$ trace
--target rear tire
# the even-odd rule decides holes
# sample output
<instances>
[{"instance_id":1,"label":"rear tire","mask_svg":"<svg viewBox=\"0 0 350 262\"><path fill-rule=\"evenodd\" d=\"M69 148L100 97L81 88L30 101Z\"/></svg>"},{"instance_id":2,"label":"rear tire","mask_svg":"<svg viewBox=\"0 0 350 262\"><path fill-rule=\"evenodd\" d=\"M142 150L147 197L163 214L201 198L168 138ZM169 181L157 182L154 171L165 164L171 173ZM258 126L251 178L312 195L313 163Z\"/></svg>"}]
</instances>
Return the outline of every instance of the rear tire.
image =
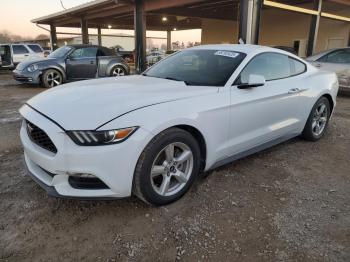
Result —
<instances>
[{"instance_id":1,"label":"rear tire","mask_svg":"<svg viewBox=\"0 0 350 262\"><path fill-rule=\"evenodd\" d=\"M127 75L127 71L124 67L120 66L116 66L114 67L113 67L111 71L110 76L118 77L119 76L123 76Z\"/></svg>"},{"instance_id":2,"label":"rear tire","mask_svg":"<svg viewBox=\"0 0 350 262\"><path fill-rule=\"evenodd\" d=\"M152 140L146 147L140 156L134 174L133 193L146 203L157 206L168 204L177 200L183 196L190 188L199 172L200 168L200 149L198 144L194 137L189 133L181 129L175 128L171 128L164 131L152 139Z\"/></svg>"},{"instance_id":3,"label":"rear tire","mask_svg":"<svg viewBox=\"0 0 350 262\"><path fill-rule=\"evenodd\" d=\"M42 76L42 82L45 88L51 88L62 84L63 82L63 77L61 73L57 70L53 69L47 69Z\"/></svg>"},{"instance_id":4,"label":"rear tire","mask_svg":"<svg viewBox=\"0 0 350 262\"><path fill-rule=\"evenodd\" d=\"M329 101L326 97L321 97L315 104L311 111L306 124L302 133L302 138L309 141L316 141L322 138L328 126L330 116L331 112L331 109Z\"/></svg>"}]
</instances>

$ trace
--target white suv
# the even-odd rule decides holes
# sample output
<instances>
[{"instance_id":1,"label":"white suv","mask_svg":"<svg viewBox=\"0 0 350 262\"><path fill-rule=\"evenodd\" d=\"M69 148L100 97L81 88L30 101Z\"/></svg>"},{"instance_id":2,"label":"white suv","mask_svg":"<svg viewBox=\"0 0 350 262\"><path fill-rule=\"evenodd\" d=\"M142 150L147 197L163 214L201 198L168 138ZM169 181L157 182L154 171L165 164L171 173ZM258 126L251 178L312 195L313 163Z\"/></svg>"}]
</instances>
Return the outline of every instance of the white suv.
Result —
<instances>
[{"instance_id":1,"label":"white suv","mask_svg":"<svg viewBox=\"0 0 350 262\"><path fill-rule=\"evenodd\" d=\"M0 44L0 68L13 68L18 64L28 59L39 58L44 57L44 51L42 47L40 45L36 44Z\"/></svg>"}]
</instances>

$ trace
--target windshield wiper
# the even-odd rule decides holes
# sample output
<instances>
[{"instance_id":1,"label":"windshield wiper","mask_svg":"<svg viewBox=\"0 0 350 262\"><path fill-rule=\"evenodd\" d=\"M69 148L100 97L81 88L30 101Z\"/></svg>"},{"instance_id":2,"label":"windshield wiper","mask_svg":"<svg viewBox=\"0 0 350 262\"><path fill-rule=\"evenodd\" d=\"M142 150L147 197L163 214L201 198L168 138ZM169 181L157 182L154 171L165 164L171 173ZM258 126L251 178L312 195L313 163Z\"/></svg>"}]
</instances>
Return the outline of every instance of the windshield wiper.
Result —
<instances>
[{"instance_id":1,"label":"windshield wiper","mask_svg":"<svg viewBox=\"0 0 350 262\"><path fill-rule=\"evenodd\" d=\"M169 77L161 77L149 75L145 73L141 74L144 76L157 78L171 80L176 81L183 82L187 85L189 86L192 85L196 85L193 83L191 83L187 81L178 79L177 78Z\"/></svg>"},{"instance_id":2,"label":"windshield wiper","mask_svg":"<svg viewBox=\"0 0 350 262\"><path fill-rule=\"evenodd\" d=\"M180 81L184 81L182 80L171 77L167 77L165 79L169 80Z\"/></svg>"},{"instance_id":3,"label":"windshield wiper","mask_svg":"<svg viewBox=\"0 0 350 262\"><path fill-rule=\"evenodd\" d=\"M176 81L183 82L187 85L193 85L188 82L184 80L177 79L172 77L167 77L164 79Z\"/></svg>"}]
</instances>

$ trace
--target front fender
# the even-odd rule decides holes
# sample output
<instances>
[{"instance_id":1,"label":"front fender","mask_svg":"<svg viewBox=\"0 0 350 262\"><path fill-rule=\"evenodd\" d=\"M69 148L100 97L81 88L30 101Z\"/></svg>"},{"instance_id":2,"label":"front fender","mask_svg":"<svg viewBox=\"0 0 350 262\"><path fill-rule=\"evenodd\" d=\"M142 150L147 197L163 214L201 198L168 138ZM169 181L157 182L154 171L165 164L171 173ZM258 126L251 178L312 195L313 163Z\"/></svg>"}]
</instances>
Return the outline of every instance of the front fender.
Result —
<instances>
[{"instance_id":1,"label":"front fender","mask_svg":"<svg viewBox=\"0 0 350 262\"><path fill-rule=\"evenodd\" d=\"M206 158L206 165L205 170L207 170L217 161L226 158L226 146L229 129L229 109L230 97L227 92L214 92L214 89L212 94L168 102L147 107L136 110L119 117L103 126L98 130L108 130L133 126L139 126L150 133L149 137L145 138L145 144L149 143L152 138L167 129L176 126L189 126L199 131L204 139L207 153Z\"/></svg>"},{"instance_id":2,"label":"front fender","mask_svg":"<svg viewBox=\"0 0 350 262\"><path fill-rule=\"evenodd\" d=\"M60 65L55 63L51 63L41 67L40 65L39 69L41 72L41 76L46 70L53 69L54 69L60 72L63 77L63 81L66 82L67 78L67 76L64 68Z\"/></svg>"}]
</instances>

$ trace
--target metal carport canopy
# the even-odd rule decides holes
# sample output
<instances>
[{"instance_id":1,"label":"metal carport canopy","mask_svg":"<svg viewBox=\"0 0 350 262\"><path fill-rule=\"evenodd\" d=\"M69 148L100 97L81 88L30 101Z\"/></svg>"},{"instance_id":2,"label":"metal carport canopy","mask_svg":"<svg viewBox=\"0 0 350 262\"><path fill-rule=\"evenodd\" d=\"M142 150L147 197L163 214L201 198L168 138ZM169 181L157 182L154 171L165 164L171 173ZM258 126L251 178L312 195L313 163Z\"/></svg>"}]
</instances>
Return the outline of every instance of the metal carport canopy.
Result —
<instances>
[{"instance_id":1,"label":"metal carport canopy","mask_svg":"<svg viewBox=\"0 0 350 262\"><path fill-rule=\"evenodd\" d=\"M131 0L97 0L46 16L34 19L30 22L41 24L53 25L57 27L70 27L81 28L81 19L87 20L89 28L108 28L109 25L116 29L134 29L134 15L135 1ZM211 5L224 4L228 4L233 6L236 1L230 0L213 1L193 0L178 0L174 1L154 0L144 0L144 7L146 14L147 26L147 30L155 30L164 31L176 28L179 30L190 29L196 29L201 28L201 22L200 18L206 17L210 18L214 18L209 11L205 14L198 12L197 5L192 8L190 5L199 4L198 7L204 5ZM191 17L188 16L178 15L179 11L177 8L187 6L192 10ZM166 22L161 19L164 15L170 16ZM230 15L233 17L232 11L230 9ZM176 14L171 14L171 10Z\"/></svg>"}]
</instances>

